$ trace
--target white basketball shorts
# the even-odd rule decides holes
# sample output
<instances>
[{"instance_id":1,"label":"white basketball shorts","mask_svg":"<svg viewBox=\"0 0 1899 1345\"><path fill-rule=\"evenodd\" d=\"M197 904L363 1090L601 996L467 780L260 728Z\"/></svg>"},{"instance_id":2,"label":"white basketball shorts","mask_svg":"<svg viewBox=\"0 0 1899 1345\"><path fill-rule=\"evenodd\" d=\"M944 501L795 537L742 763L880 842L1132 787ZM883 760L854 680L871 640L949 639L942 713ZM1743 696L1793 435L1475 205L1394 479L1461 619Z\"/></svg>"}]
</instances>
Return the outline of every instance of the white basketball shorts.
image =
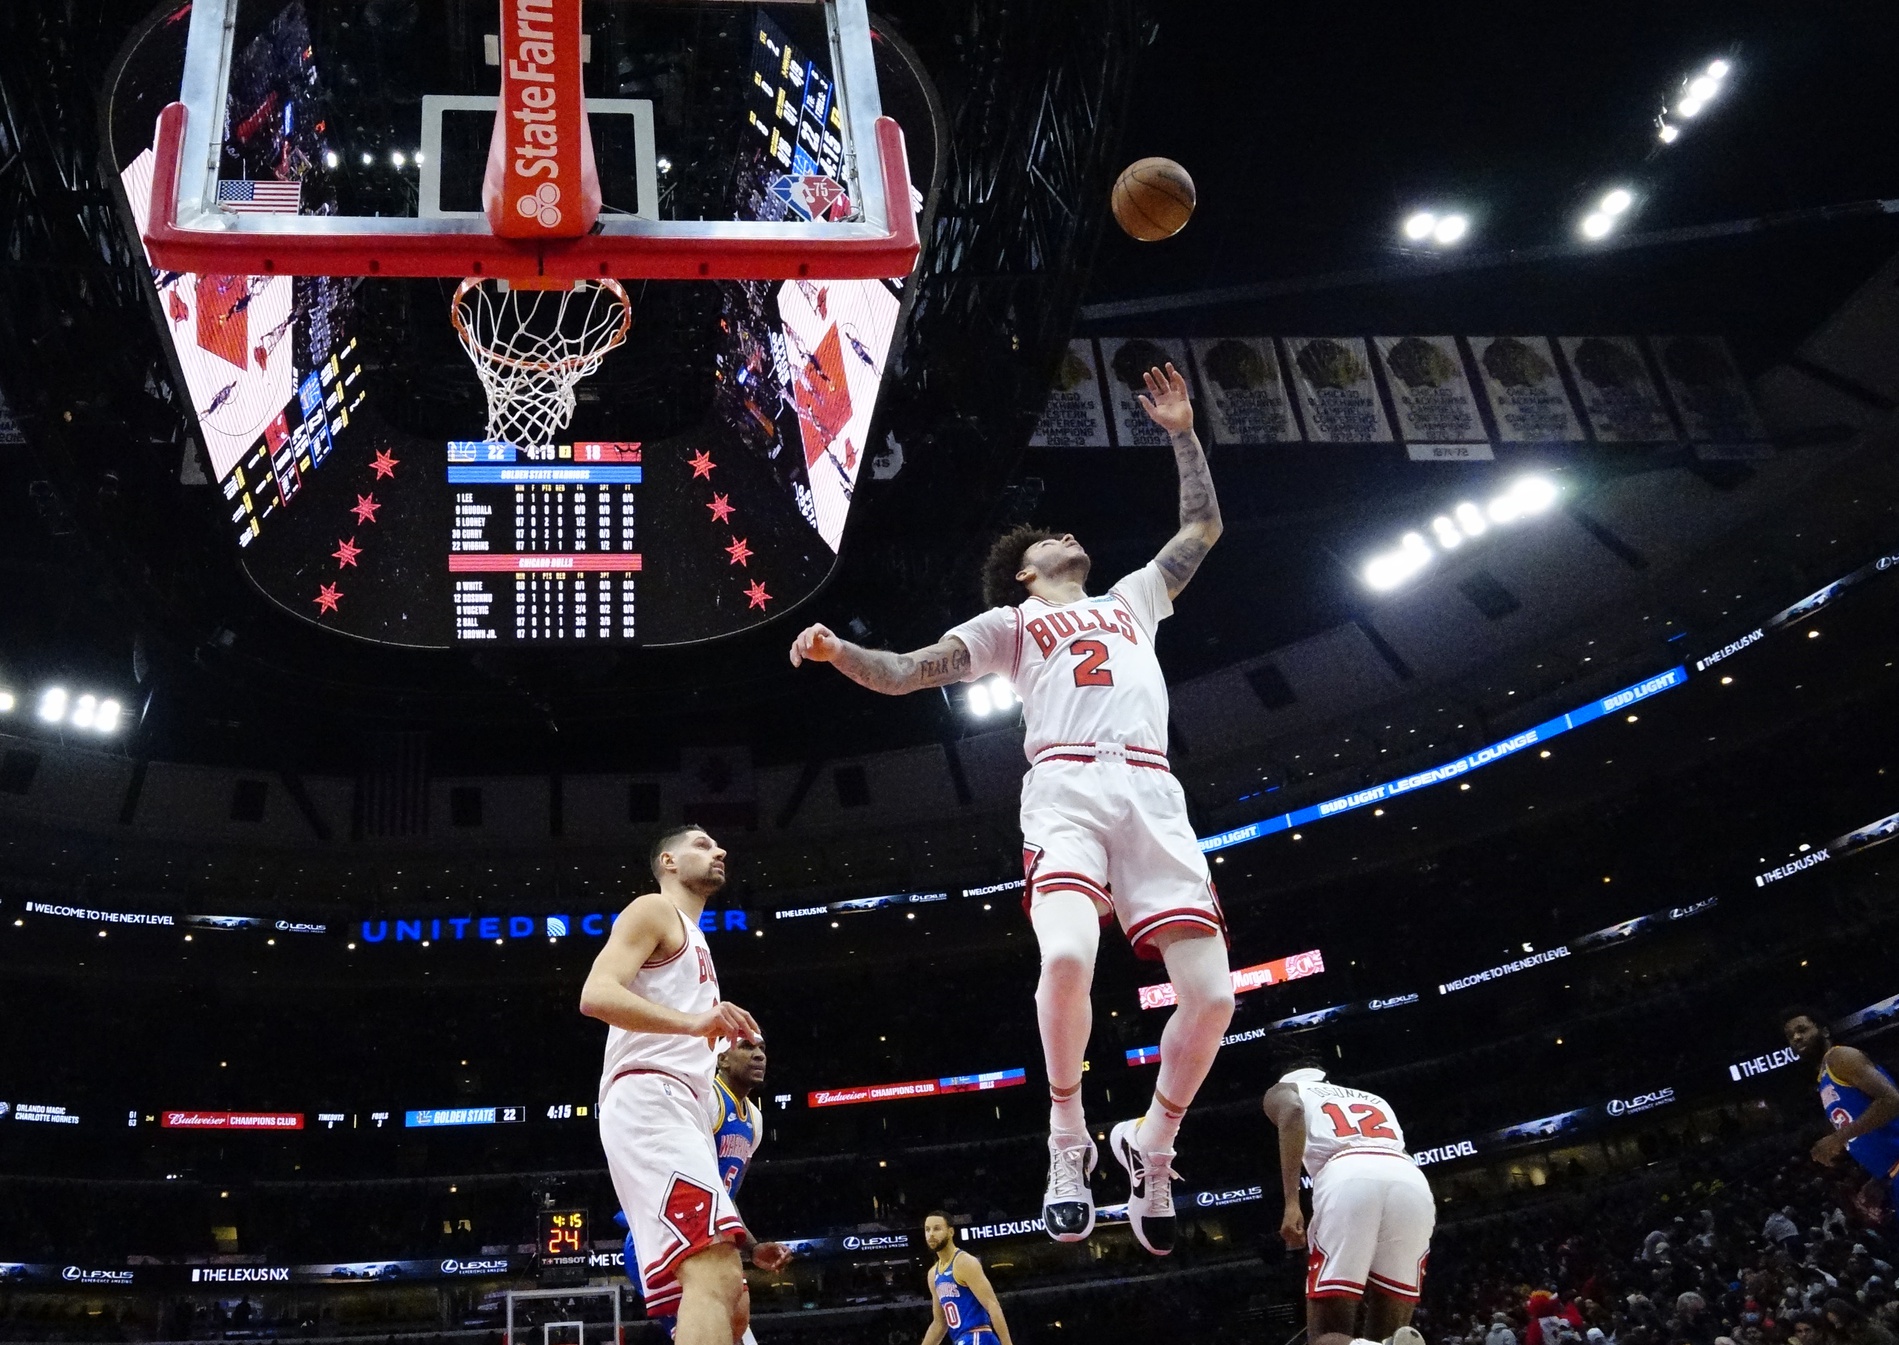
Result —
<instances>
[{"instance_id":1,"label":"white basketball shorts","mask_svg":"<svg viewBox=\"0 0 1899 1345\"><path fill-rule=\"evenodd\" d=\"M624 1074L609 1086L600 1105L600 1132L610 1174L640 1257L638 1275L648 1317L676 1314L681 1296L676 1270L682 1261L718 1242L742 1240L745 1227L721 1180L714 1142L710 1099L700 1099L686 1083L664 1072L638 1071Z\"/></svg>"},{"instance_id":2,"label":"white basketball shorts","mask_svg":"<svg viewBox=\"0 0 1899 1345\"><path fill-rule=\"evenodd\" d=\"M1226 927L1208 868L1187 815L1184 791L1158 753L1144 760L1132 749L1125 762L1111 757L1061 757L1051 748L1025 776L1021 799L1025 876L1024 911L1045 893L1078 891L1092 898L1103 922L1116 917L1138 957L1159 960L1152 936L1169 927L1190 926L1225 937Z\"/></svg>"},{"instance_id":3,"label":"white basketball shorts","mask_svg":"<svg viewBox=\"0 0 1899 1345\"><path fill-rule=\"evenodd\" d=\"M1313 1212L1308 1227L1309 1268L1307 1298L1362 1297L1368 1286L1389 1296L1414 1303L1419 1297L1435 1216L1435 1201L1427 1180L1407 1155L1390 1152L1344 1152L1329 1159L1313 1183Z\"/></svg>"}]
</instances>

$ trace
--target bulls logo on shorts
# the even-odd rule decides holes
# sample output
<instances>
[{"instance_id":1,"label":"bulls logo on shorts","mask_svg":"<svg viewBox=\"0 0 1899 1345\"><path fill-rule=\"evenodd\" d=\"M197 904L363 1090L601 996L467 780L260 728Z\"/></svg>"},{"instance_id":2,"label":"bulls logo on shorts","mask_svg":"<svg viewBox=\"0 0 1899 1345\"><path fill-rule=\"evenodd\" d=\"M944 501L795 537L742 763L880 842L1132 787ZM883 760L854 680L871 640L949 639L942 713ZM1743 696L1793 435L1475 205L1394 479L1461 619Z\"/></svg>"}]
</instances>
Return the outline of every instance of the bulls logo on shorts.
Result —
<instances>
[{"instance_id":1,"label":"bulls logo on shorts","mask_svg":"<svg viewBox=\"0 0 1899 1345\"><path fill-rule=\"evenodd\" d=\"M668 1189L662 1211L662 1217L688 1246L698 1246L711 1239L713 1232L715 1201L714 1192L688 1178L675 1174Z\"/></svg>"}]
</instances>

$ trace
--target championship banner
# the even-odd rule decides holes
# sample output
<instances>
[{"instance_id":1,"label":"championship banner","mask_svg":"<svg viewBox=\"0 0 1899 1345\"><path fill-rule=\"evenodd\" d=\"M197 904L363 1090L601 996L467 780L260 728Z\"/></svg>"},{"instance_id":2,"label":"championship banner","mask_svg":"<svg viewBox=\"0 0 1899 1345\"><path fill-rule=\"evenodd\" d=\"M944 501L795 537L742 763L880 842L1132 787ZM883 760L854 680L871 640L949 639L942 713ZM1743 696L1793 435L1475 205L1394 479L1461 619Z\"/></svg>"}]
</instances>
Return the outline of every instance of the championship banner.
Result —
<instances>
[{"instance_id":1,"label":"championship banner","mask_svg":"<svg viewBox=\"0 0 1899 1345\"><path fill-rule=\"evenodd\" d=\"M1172 363L1185 380L1190 375L1185 346L1178 339L1108 338L1100 342L1103 368L1105 372L1115 440L1120 447L1169 446L1169 435L1154 424L1136 398L1145 392L1145 375L1149 369Z\"/></svg>"},{"instance_id":2,"label":"championship banner","mask_svg":"<svg viewBox=\"0 0 1899 1345\"><path fill-rule=\"evenodd\" d=\"M1041 447L1110 447L1110 442L1094 341L1084 338L1069 341L1029 445Z\"/></svg>"},{"instance_id":3,"label":"championship banner","mask_svg":"<svg viewBox=\"0 0 1899 1345\"><path fill-rule=\"evenodd\" d=\"M1674 336L1653 339L1668 388L1680 412L1690 440L1699 443L1760 443L1769 438L1724 340L1720 337Z\"/></svg>"},{"instance_id":4,"label":"championship banner","mask_svg":"<svg viewBox=\"0 0 1899 1345\"><path fill-rule=\"evenodd\" d=\"M1469 338L1502 442L1577 442L1586 439L1556 365L1548 338L1506 336Z\"/></svg>"},{"instance_id":5,"label":"championship banner","mask_svg":"<svg viewBox=\"0 0 1899 1345\"><path fill-rule=\"evenodd\" d=\"M1393 438L1373 378L1365 340L1356 337L1320 338L1287 337L1282 339L1299 394L1309 439L1317 442L1338 443L1390 442Z\"/></svg>"},{"instance_id":6,"label":"championship banner","mask_svg":"<svg viewBox=\"0 0 1899 1345\"><path fill-rule=\"evenodd\" d=\"M1408 441L1447 443L1486 443L1488 438L1456 339L1451 336L1374 337L1373 341L1397 415L1401 436Z\"/></svg>"},{"instance_id":7,"label":"championship banner","mask_svg":"<svg viewBox=\"0 0 1899 1345\"><path fill-rule=\"evenodd\" d=\"M1300 441L1301 437L1273 339L1269 337L1239 338L1193 338L1189 343L1200 385L1205 424L1202 431L1210 441L1225 445L1257 445Z\"/></svg>"},{"instance_id":8,"label":"championship banner","mask_svg":"<svg viewBox=\"0 0 1899 1345\"><path fill-rule=\"evenodd\" d=\"M510 239L543 240L581 237L593 227L600 209L600 192L583 91L581 0L500 0L501 87L483 190L484 208L494 233Z\"/></svg>"},{"instance_id":9,"label":"championship banner","mask_svg":"<svg viewBox=\"0 0 1899 1345\"><path fill-rule=\"evenodd\" d=\"M1558 343L1574 372L1584 409L1598 443L1632 443L1674 441L1678 437L1657 390L1637 337L1558 337Z\"/></svg>"}]
</instances>

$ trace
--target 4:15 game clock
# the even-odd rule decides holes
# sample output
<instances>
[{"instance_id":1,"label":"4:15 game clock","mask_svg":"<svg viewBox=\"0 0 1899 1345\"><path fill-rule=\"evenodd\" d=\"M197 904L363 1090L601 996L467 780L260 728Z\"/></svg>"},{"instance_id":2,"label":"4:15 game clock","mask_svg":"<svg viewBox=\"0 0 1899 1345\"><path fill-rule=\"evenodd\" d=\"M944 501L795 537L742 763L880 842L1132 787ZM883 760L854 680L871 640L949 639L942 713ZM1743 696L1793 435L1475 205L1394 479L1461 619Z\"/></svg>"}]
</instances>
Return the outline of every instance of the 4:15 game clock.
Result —
<instances>
[{"instance_id":1,"label":"4:15 game clock","mask_svg":"<svg viewBox=\"0 0 1899 1345\"><path fill-rule=\"evenodd\" d=\"M559 1286L583 1284L588 1280L590 1244L588 1234L588 1213L584 1210L559 1210L541 1212L538 1243L539 1259L539 1278L542 1284Z\"/></svg>"}]
</instances>

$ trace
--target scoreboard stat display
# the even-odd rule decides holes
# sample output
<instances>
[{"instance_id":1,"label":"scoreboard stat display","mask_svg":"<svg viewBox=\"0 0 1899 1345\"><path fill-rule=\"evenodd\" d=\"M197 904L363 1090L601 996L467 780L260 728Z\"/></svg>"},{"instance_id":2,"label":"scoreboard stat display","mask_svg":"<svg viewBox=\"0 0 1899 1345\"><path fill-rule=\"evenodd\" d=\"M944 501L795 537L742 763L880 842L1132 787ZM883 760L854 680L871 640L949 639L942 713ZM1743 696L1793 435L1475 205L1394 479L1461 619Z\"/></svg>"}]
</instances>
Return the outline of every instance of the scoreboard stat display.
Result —
<instances>
[{"instance_id":1,"label":"scoreboard stat display","mask_svg":"<svg viewBox=\"0 0 1899 1345\"><path fill-rule=\"evenodd\" d=\"M449 558L457 641L559 641L634 640L637 635L637 582L643 566L636 533L636 496L642 477L640 444L588 442L529 449L490 441L449 442L447 474L454 498Z\"/></svg>"}]
</instances>

